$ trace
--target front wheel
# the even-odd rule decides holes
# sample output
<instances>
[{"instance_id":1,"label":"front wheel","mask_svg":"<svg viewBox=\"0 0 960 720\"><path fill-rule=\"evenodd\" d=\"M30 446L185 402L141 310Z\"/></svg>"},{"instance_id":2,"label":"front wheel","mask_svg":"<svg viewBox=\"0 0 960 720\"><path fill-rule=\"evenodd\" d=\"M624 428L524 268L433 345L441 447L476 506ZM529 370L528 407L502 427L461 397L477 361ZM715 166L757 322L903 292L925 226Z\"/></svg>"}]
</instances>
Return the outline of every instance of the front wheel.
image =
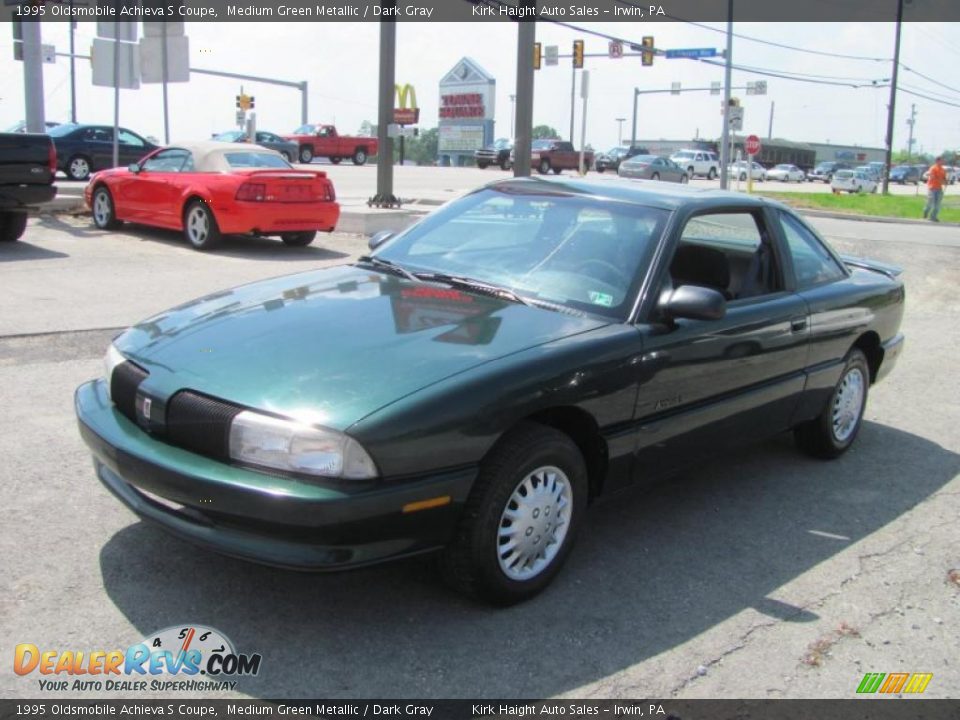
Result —
<instances>
[{"instance_id":1,"label":"front wheel","mask_svg":"<svg viewBox=\"0 0 960 720\"><path fill-rule=\"evenodd\" d=\"M681 176L680 183L683 184L688 184L689 182L689 176L685 174Z\"/></svg>"},{"instance_id":2,"label":"front wheel","mask_svg":"<svg viewBox=\"0 0 960 720\"><path fill-rule=\"evenodd\" d=\"M94 222L97 228L104 230L109 230L114 229L121 224L117 219L113 199L111 194L107 187L101 186L94 191L92 201L92 214Z\"/></svg>"},{"instance_id":3,"label":"front wheel","mask_svg":"<svg viewBox=\"0 0 960 720\"><path fill-rule=\"evenodd\" d=\"M541 174L548 174L551 168L549 160L543 158L538 166L538 172Z\"/></svg>"},{"instance_id":4,"label":"front wheel","mask_svg":"<svg viewBox=\"0 0 960 720\"><path fill-rule=\"evenodd\" d=\"M476 166L480 169L486 169L489 165L489 163L485 162L478 162Z\"/></svg>"},{"instance_id":5,"label":"front wheel","mask_svg":"<svg viewBox=\"0 0 960 720\"><path fill-rule=\"evenodd\" d=\"M660 180L660 176L658 172L657 174L656 172L651 175L651 180L658 181Z\"/></svg>"},{"instance_id":6,"label":"front wheel","mask_svg":"<svg viewBox=\"0 0 960 720\"><path fill-rule=\"evenodd\" d=\"M711 167L708 172L707 176L708 180L713 180L717 177L717 173L716 169Z\"/></svg>"},{"instance_id":7,"label":"front wheel","mask_svg":"<svg viewBox=\"0 0 960 720\"><path fill-rule=\"evenodd\" d=\"M840 456L853 444L860 428L867 399L870 380L870 372L866 357L859 349L854 348L847 355L841 376L826 406L818 417L795 428L795 437L798 447L807 454L824 459L831 459Z\"/></svg>"},{"instance_id":8,"label":"front wheel","mask_svg":"<svg viewBox=\"0 0 960 720\"><path fill-rule=\"evenodd\" d=\"M184 236L196 250L206 250L216 245L221 240L221 234L213 214L208 205L204 202L198 200L190 203L184 214Z\"/></svg>"},{"instance_id":9,"label":"front wheel","mask_svg":"<svg viewBox=\"0 0 960 720\"><path fill-rule=\"evenodd\" d=\"M507 171L511 169L512 165L509 159L505 159L500 161L499 166L503 171Z\"/></svg>"},{"instance_id":10,"label":"front wheel","mask_svg":"<svg viewBox=\"0 0 960 720\"><path fill-rule=\"evenodd\" d=\"M498 605L510 605L530 598L542 591L555 577L572 548L587 499L587 476L585 462L578 448L566 434L549 427L528 423L519 427L500 441L481 464L480 472L462 513L454 540L444 552L442 563L447 580L457 589Z\"/></svg>"},{"instance_id":11,"label":"front wheel","mask_svg":"<svg viewBox=\"0 0 960 720\"><path fill-rule=\"evenodd\" d=\"M0 213L0 242L13 242L18 240L24 234L27 224L27 212L11 211Z\"/></svg>"},{"instance_id":12,"label":"front wheel","mask_svg":"<svg viewBox=\"0 0 960 720\"><path fill-rule=\"evenodd\" d=\"M78 181L84 181L88 179L91 173L91 165L89 159L83 156L77 156L71 157L66 166L66 173L70 179Z\"/></svg>"},{"instance_id":13,"label":"front wheel","mask_svg":"<svg viewBox=\"0 0 960 720\"><path fill-rule=\"evenodd\" d=\"M354 153L352 157L352 161L354 165L362 165L366 163L367 157L367 153L365 149L357 149Z\"/></svg>"},{"instance_id":14,"label":"front wheel","mask_svg":"<svg viewBox=\"0 0 960 720\"><path fill-rule=\"evenodd\" d=\"M745 181L746 179L746 175L745 173L741 173L739 177L740 182L741 181Z\"/></svg>"},{"instance_id":15,"label":"front wheel","mask_svg":"<svg viewBox=\"0 0 960 720\"><path fill-rule=\"evenodd\" d=\"M312 148L308 146L302 146L299 151L299 156L300 162L304 164L308 164L312 162L314 155Z\"/></svg>"},{"instance_id":16,"label":"front wheel","mask_svg":"<svg viewBox=\"0 0 960 720\"><path fill-rule=\"evenodd\" d=\"M304 247L310 245L314 240L317 234L317 231L302 231L304 232L286 233L282 234L281 238L284 244L295 247Z\"/></svg>"}]
</instances>

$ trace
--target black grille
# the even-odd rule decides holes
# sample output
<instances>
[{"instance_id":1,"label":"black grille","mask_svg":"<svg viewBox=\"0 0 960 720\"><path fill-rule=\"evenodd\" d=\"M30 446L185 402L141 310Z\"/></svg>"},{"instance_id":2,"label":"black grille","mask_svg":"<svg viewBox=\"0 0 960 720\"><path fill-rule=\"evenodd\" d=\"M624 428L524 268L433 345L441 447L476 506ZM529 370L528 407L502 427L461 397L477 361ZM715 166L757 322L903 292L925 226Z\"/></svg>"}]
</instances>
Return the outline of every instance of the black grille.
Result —
<instances>
[{"instance_id":1,"label":"black grille","mask_svg":"<svg viewBox=\"0 0 960 720\"><path fill-rule=\"evenodd\" d=\"M246 408L188 391L181 391L174 395L167 404L166 423L166 440L172 444L203 455L225 461L229 459L229 432L232 419Z\"/></svg>"},{"instance_id":2,"label":"black grille","mask_svg":"<svg viewBox=\"0 0 960 720\"><path fill-rule=\"evenodd\" d=\"M114 368L110 381L110 392L112 400L120 413L136 424L137 420L135 403L137 388L148 376L148 372L130 362L126 361L121 363Z\"/></svg>"}]
</instances>

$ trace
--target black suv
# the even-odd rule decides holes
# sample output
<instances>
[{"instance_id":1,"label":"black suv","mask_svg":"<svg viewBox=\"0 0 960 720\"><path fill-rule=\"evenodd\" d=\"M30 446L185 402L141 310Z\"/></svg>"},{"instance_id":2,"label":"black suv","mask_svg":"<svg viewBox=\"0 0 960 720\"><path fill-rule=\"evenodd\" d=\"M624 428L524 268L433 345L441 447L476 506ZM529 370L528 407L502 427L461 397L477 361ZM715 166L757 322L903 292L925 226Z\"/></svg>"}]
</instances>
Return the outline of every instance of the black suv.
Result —
<instances>
[{"instance_id":1,"label":"black suv","mask_svg":"<svg viewBox=\"0 0 960 720\"><path fill-rule=\"evenodd\" d=\"M834 174L837 170L848 169L853 169L852 165L846 162L830 161L818 163L814 169L807 174L807 179L811 181L820 180L826 183L831 183Z\"/></svg>"},{"instance_id":2,"label":"black suv","mask_svg":"<svg viewBox=\"0 0 960 720\"><path fill-rule=\"evenodd\" d=\"M476 150L474 154L475 160L478 168L484 169L491 165L498 165L502 170L506 170L510 169L511 165L510 155L513 148L513 141L502 138L484 148Z\"/></svg>"},{"instance_id":3,"label":"black suv","mask_svg":"<svg viewBox=\"0 0 960 720\"><path fill-rule=\"evenodd\" d=\"M605 153L598 154L595 159L594 165L597 172L602 173L609 168L615 172L619 169L620 163L624 160L639 155L643 155L650 154L647 148L640 146L619 146L613 148Z\"/></svg>"}]
</instances>

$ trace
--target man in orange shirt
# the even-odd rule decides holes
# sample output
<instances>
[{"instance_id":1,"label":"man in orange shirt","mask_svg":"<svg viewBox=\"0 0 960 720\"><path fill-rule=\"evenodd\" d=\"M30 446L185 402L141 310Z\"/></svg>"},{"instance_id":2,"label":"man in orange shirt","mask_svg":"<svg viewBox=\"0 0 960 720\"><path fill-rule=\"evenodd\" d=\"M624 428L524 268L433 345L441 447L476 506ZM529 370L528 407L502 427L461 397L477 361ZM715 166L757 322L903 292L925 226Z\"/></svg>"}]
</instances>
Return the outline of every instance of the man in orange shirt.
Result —
<instances>
[{"instance_id":1,"label":"man in orange shirt","mask_svg":"<svg viewBox=\"0 0 960 720\"><path fill-rule=\"evenodd\" d=\"M943 163L942 157L937 157L934 164L928 171L928 178L927 182L928 190L928 196L926 205L923 212L924 218L928 218L934 222L939 222L938 216L943 196L943 189L946 182L946 173Z\"/></svg>"}]
</instances>

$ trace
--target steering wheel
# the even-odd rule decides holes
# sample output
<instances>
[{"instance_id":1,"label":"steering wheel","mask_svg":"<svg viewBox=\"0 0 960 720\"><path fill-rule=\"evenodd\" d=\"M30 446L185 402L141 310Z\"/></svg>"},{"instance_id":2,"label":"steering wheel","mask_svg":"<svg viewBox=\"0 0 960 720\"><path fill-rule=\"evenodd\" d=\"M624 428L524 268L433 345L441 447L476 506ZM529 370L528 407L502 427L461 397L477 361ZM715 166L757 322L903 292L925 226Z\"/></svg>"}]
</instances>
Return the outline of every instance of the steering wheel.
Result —
<instances>
[{"instance_id":1,"label":"steering wheel","mask_svg":"<svg viewBox=\"0 0 960 720\"><path fill-rule=\"evenodd\" d=\"M607 261L595 258L584 261L576 268L576 273L581 273L600 280L612 286L626 289L630 283L630 278L619 268L613 264ZM590 272L587 268L594 268L595 272Z\"/></svg>"}]
</instances>

